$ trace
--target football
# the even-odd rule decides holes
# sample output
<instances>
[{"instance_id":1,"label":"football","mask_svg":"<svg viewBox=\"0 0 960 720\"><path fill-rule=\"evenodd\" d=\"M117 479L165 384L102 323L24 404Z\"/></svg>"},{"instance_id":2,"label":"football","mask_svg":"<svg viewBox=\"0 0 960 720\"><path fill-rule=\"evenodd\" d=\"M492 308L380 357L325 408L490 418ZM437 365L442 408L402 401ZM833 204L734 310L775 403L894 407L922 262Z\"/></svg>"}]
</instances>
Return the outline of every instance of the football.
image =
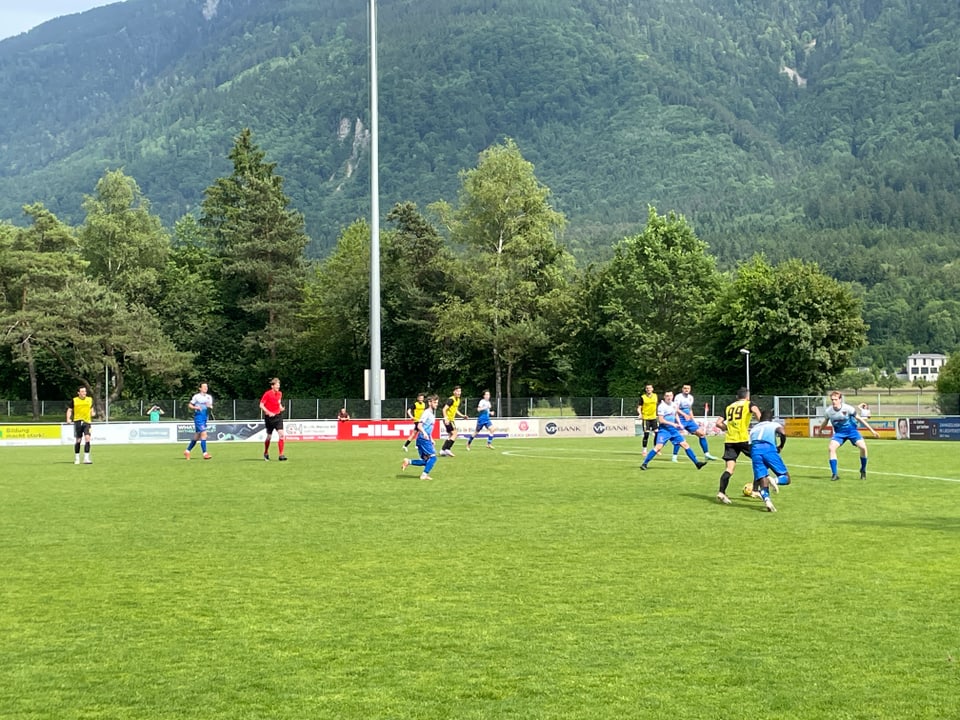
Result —
<instances>
[{"instance_id":1,"label":"football","mask_svg":"<svg viewBox=\"0 0 960 720\"><path fill-rule=\"evenodd\" d=\"M752 497L753 493L753 483L748 483L743 486L742 492L745 497Z\"/></svg>"}]
</instances>

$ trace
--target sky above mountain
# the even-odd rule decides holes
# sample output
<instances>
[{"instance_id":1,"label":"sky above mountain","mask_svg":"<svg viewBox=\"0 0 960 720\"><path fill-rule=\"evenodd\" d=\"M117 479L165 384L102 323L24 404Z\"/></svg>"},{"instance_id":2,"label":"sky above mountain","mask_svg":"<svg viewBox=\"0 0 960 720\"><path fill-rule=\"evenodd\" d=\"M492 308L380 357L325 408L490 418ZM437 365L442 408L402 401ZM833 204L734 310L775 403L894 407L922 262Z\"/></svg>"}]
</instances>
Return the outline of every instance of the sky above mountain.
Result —
<instances>
[{"instance_id":1,"label":"sky above mountain","mask_svg":"<svg viewBox=\"0 0 960 720\"><path fill-rule=\"evenodd\" d=\"M25 32L49 20L66 15L78 13L100 6L111 4L117 0L31 0L23 2L0 2L0 40Z\"/></svg>"}]
</instances>

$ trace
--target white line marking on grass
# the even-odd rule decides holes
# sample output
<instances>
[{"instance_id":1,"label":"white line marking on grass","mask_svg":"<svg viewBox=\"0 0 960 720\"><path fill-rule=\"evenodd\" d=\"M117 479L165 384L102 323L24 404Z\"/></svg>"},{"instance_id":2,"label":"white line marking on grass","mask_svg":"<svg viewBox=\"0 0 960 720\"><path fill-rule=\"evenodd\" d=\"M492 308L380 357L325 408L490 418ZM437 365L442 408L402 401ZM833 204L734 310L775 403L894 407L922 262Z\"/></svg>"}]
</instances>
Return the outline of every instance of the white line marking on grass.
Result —
<instances>
[{"instance_id":1,"label":"white line marking on grass","mask_svg":"<svg viewBox=\"0 0 960 720\"><path fill-rule=\"evenodd\" d=\"M611 462L625 464L642 463L644 455L643 453L623 452L614 452L598 450L591 450L552 448L552 453L557 451L574 453L581 452L587 452L602 453L607 456L614 455L627 456L622 458L610 457L585 457L567 456L561 457L533 451L502 451L501 455L538 459L548 459L561 461L578 460L592 462ZM669 460L661 456L661 459Z\"/></svg>"},{"instance_id":2,"label":"white line marking on grass","mask_svg":"<svg viewBox=\"0 0 960 720\"><path fill-rule=\"evenodd\" d=\"M875 475L913 479L931 480L960 483L960 478L955 478L935 476L930 476L891 472L887 471L880 471L868 468L868 481L870 476ZM824 470L825 474L829 476L829 466L817 465L814 466L789 463L788 468L794 467L806 469L820 470ZM859 477L859 469L853 470L849 471Z\"/></svg>"},{"instance_id":3,"label":"white line marking on grass","mask_svg":"<svg viewBox=\"0 0 960 720\"><path fill-rule=\"evenodd\" d=\"M521 451L507 450L501 451L501 455L537 459L546 459L562 461L577 460L591 462L603 462L624 464L641 462L645 454L628 451L610 451L599 449L553 447L541 453L533 449ZM960 483L960 478L920 475L868 469L868 478L872 475L879 475L887 477L940 481L956 483ZM798 468L812 470L822 470L828 474L829 466L788 463L788 468ZM554 452L567 453L589 453L602 454L606 456L601 458L589 457L577 457L573 455L560 456L549 454ZM652 461L670 462L668 455L661 454ZM720 468L724 465L717 461L716 467ZM859 470L852 470L856 475L858 477ZM609 457L614 455L627 456L625 457ZM745 464L749 467L749 461Z\"/></svg>"}]
</instances>

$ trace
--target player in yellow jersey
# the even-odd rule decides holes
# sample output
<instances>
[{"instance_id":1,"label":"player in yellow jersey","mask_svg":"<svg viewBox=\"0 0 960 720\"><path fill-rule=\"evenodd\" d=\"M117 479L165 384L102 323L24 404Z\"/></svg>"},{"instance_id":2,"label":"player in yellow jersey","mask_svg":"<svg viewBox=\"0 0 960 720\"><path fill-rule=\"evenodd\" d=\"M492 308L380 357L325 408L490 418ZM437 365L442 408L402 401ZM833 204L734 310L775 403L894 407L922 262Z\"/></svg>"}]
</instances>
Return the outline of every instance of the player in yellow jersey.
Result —
<instances>
[{"instance_id":1,"label":"player in yellow jersey","mask_svg":"<svg viewBox=\"0 0 960 720\"><path fill-rule=\"evenodd\" d=\"M657 410L659 402L657 394L653 392L653 386L650 384L646 384L645 389L638 402L638 417L642 420L643 430L642 448L646 451L651 434L655 435L659 427Z\"/></svg>"},{"instance_id":2,"label":"player in yellow jersey","mask_svg":"<svg viewBox=\"0 0 960 720\"><path fill-rule=\"evenodd\" d=\"M417 439L420 433L420 420L426 406L424 401L425 393L418 393L416 401L412 407L407 407L407 416L414 421L414 426L412 431L403 445L403 451L407 452L411 442Z\"/></svg>"},{"instance_id":3,"label":"player in yellow jersey","mask_svg":"<svg viewBox=\"0 0 960 720\"><path fill-rule=\"evenodd\" d=\"M469 419L467 415L459 411L462 391L460 386L456 386L453 391L452 395L447 399L443 407L443 417L444 427L448 436L443 445L439 454L449 457L454 457L452 451L452 447L458 435L458 433L455 422L457 417L465 419Z\"/></svg>"},{"instance_id":4,"label":"player in yellow jersey","mask_svg":"<svg viewBox=\"0 0 960 720\"><path fill-rule=\"evenodd\" d=\"M760 420L760 412L756 405L750 400L750 391L742 387L737 394L737 400L726 407L724 416L718 419L716 424L719 429L725 430L726 434L723 457L726 464L725 469L720 478L717 500L724 504L731 504L730 500L726 493L730 479L735 471L737 459L742 453L750 458L750 424L753 419Z\"/></svg>"},{"instance_id":5,"label":"player in yellow jersey","mask_svg":"<svg viewBox=\"0 0 960 720\"><path fill-rule=\"evenodd\" d=\"M66 409L66 423L74 423L75 453L75 459L74 464L81 464L80 453L81 440L84 440L84 464L93 464L90 456L91 438L91 422L96 413L93 407L93 399L87 395L87 388L82 386L78 390L78 395L70 401Z\"/></svg>"}]
</instances>

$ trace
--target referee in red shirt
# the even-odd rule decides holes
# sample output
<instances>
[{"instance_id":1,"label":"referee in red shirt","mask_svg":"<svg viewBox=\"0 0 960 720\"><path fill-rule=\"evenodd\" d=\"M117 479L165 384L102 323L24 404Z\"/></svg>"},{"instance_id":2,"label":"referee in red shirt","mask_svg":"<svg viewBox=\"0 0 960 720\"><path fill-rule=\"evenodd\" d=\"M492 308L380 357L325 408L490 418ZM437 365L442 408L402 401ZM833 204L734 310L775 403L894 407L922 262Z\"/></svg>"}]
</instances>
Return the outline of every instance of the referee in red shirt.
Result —
<instances>
[{"instance_id":1,"label":"referee in red shirt","mask_svg":"<svg viewBox=\"0 0 960 720\"><path fill-rule=\"evenodd\" d=\"M266 462L270 460L269 451L272 435L275 430L278 434L279 461L286 461L287 459L284 453L285 439L284 427L282 414L285 408L282 403L282 395L279 378L273 378L270 382L270 388L263 395L260 402L260 408L264 415L266 431L263 457Z\"/></svg>"}]
</instances>

